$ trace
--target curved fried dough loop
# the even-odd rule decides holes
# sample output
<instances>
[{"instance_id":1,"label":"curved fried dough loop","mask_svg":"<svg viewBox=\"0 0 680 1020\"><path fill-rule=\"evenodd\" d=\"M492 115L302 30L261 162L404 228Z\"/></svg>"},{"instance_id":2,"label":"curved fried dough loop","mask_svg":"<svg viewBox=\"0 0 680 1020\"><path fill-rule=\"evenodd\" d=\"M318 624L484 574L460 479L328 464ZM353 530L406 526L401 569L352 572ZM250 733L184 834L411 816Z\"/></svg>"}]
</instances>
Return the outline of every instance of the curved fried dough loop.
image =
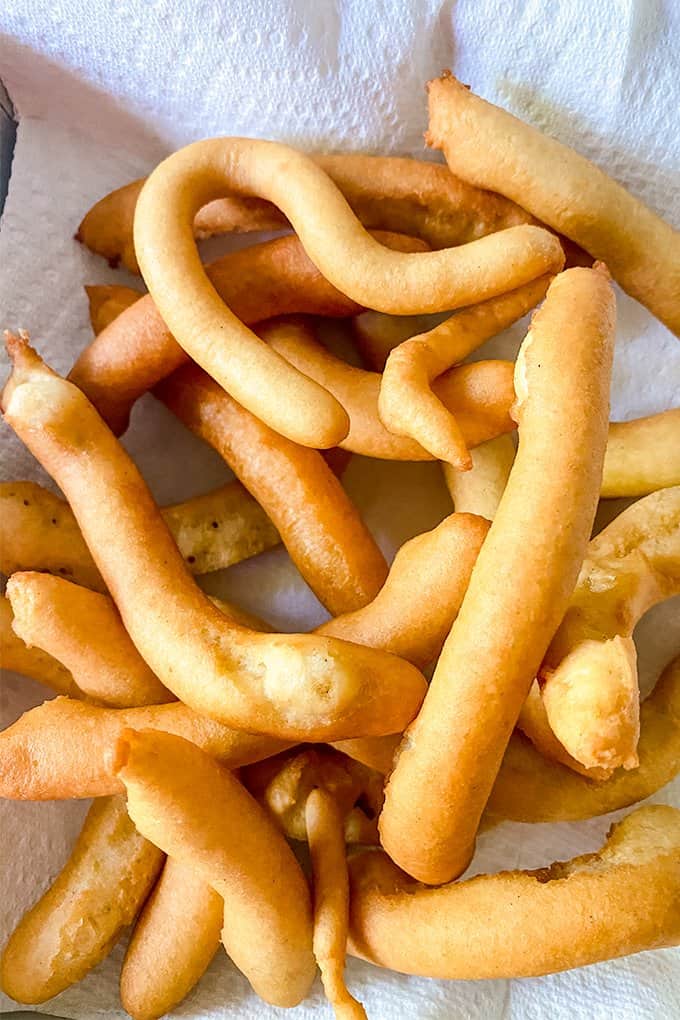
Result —
<instances>
[{"instance_id":1,"label":"curved fried dough loop","mask_svg":"<svg viewBox=\"0 0 680 1020\"><path fill-rule=\"evenodd\" d=\"M349 885L342 814L332 796L324 789L317 788L311 791L306 801L305 818L313 875L314 954L319 967L326 996L333 1007L337 1020L366 1020L365 1010L348 992L344 979L344 974L349 917Z\"/></svg>"},{"instance_id":2,"label":"curved fried dough loop","mask_svg":"<svg viewBox=\"0 0 680 1020\"><path fill-rule=\"evenodd\" d=\"M286 742L269 737L232 729L193 711L180 702L122 709L99 707L63 697L58 697L26 712L14 723L0 733L0 795L11 799L26 800L43 800L96 797L121 792L121 784L111 770L109 751L124 730L131 728L161 731L179 736L195 744L226 767L231 769L274 755L288 746Z\"/></svg>"},{"instance_id":3,"label":"curved fried dough loop","mask_svg":"<svg viewBox=\"0 0 680 1020\"><path fill-rule=\"evenodd\" d=\"M635 497L643 496L662 488L680 485L680 407L630 421L611 423L603 473L602 496L606 498Z\"/></svg>"},{"instance_id":4,"label":"curved fried dough loop","mask_svg":"<svg viewBox=\"0 0 680 1020\"><path fill-rule=\"evenodd\" d=\"M193 143L168 157L149 176L138 198L134 222L135 249L144 280L164 321L184 350L242 405L279 433L303 445L326 447L339 444L349 427L343 409L332 396L262 343L224 304L206 276L193 237L193 218L203 205L228 191L269 198L287 215L312 261L335 287L363 305L394 313L437 311L472 304L521 285L563 265L564 257L558 238L537 226L514 226L457 248L414 254L395 252L382 246L365 231L330 178L311 159L282 144L255 140L220 138ZM314 216L310 216L309 196L314 195Z\"/></svg>"},{"instance_id":5,"label":"curved fried dough loop","mask_svg":"<svg viewBox=\"0 0 680 1020\"><path fill-rule=\"evenodd\" d=\"M25 572L13 575L8 581L6 590L14 615L13 631L28 645L37 645L68 669L81 693L113 707L152 704L171 700L172 696L141 658L132 644L112 603L106 596L47 574ZM87 643L83 643L82 621L87 625Z\"/></svg>"},{"instance_id":6,"label":"curved fried dough loop","mask_svg":"<svg viewBox=\"0 0 680 1020\"><path fill-rule=\"evenodd\" d=\"M262 635L228 622L195 584L139 472L81 392L48 369L24 340L7 339L15 368L2 396L5 418L64 490L121 615L125 627L142 656L162 683L190 707L223 723L292 740L322 740L399 731L413 717L424 695L424 678L413 666L391 655L317 635Z\"/></svg>"},{"instance_id":7,"label":"curved fried dough loop","mask_svg":"<svg viewBox=\"0 0 680 1020\"><path fill-rule=\"evenodd\" d=\"M680 337L680 234L583 156L472 93L448 72L429 83L429 130L426 136L428 144L442 150L452 171L475 186L495 189L510 198L521 196L524 208L586 249L591 255L606 262L615 280Z\"/></svg>"},{"instance_id":8,"label":"curved fried dough loop","mask_svg":"<svg viewBox=\"0 0 680 1020\"><path fill-rule=\"evenodd\" d=\"M168 857L157 882L138 917L128 945L120 977L121 1004L134 1020L153 1020L169 1012L184 999L205 972L219 946L224 916L224 904L222 899L193 868Z\"/></svg>"},{"instance_id":9,"label":"curved fried dough loop","mask_svg":"<svg viewBox=\"0 0 680 1020\"><path fill-rule=\"evenodd\" d=\"M350 430L340 446L355 453L387 460L432 460L434 456L409 437L397 436L387 430L377 414L381 375L341 362L313 338L308 328L296 320L284 323L263 324L258 331L284 358L315 379L338 398L349 414ZM471 447L516 427L509 413L514 395L512 380L512 363L504 361L485 361L457 367L441 375L432 386L436 396L448 411L455 411L457 421L466 444Z\"/></svg>"},{"instance_id":10,"label":"curved fried dough loop","mask_svg":"<svg viewBox=\"0 0 680 1020\"><path fill-rule=\"evenodd\" d=\"M531 217L515 204L499 196L472 187L455 178L444 166L412 159L345 154L311 156L341 190L355 214L365 226L411 234L422 238L435 248L461 244L511 226L529 222ZM132 272L139 272L132 237L135 206L144 181L138 180L114 191L92 207L81 223L76 237L92 251L105 257L113 264L120 262ZM202 239L222 233L277 230L288 225L286 218L276 206L259 198L231 196L210 202L197 213L193 226L195 236Z\"/></svg>"},{"instance_id":11,"label":"curved fried dough loop","mask_svg":"<svg viewBox=\"0 0 680 1020\"><path fill-rule=\"evenodd\" d=\"M156 387L154 392L185 425L216 449L265 511L277 529L295 565L321 602L334 615L361 607L377 594L387 574L387 563L344 489L319 452L298 445L275 432L240 405L197 366L187 365L178 370Z\"/></svg>"},{"instance_id":12,"label":"curved fried dough loop","mask_svg":"<svg viewBox=\"0 0 680 1020\"><path fill-rule=\"evenodd\" d=\"M4 596L0 596L0 665L2 669L18 673L38 681L60 694L67 695L78 695L77 686L68 670L54 658L40 649L28 647L24 641L16 634L13 628L14 615L9 600Z\"/></svg>"},{"instance_id":13,"label":"curved fried dough loop","mask_svg":"<svg viewBox=\"0 0 680 1020\"><path fill-rule=\"evenodd\" d=\"M0 482L0 570L8 575L25 570L40 570L61 576L96 591L105 591L105 585L83 538L71 508L64 500L33 482ZM277 545L280 540L275 528L259 505L239 482L234 481L207 493L161 509L161 513L191 573L198 575L225 568Z\"/></svg>"},{"instance_id":14,"label":"curved fried dough loop","mask_svg":"<svg viewBox=\"0 0 680 1020\"><path fill-rule=\"evenodd\" d=\"M575 591L564 618L551 643L539 673L543 701L553 732L569 753L586 767L629 768L637 764L636 748L639 728L639 701L636 652L632 634L637 621L653 605L680 592L680 485L650 494L627 508L590 542Z\"/></svg>"},{"instance_id":15,"label":"curved fried dough loop","mask_svg":"<svg viewBox=\"0 0 680 1020\"><path fill-rule=\"evenodd\" d=\"M528 312L543 298L550 282L550 276L545 275L513 291L459 312L431 330L403 342L390 353L383 373L378 407L381 420L389 431L415 439L437 459L451 464L460 470L469 470L473 464L454 411L448 410L431 389L432 382L446 370L466 357L486 341L499 333Z\"/></svg>"},{"instance_id":16,"label":"curved fried dough loop","mask_svg":"<svg viewBox=\"0 0 680 1020\"><path fill-rule=\"evenodd\" d=\"M7 943L0 961L0 982L7 995L22 1003L40 1003L52 997L80 979L106 957L125 929L134 919L152 887L163 861L163 853L139 834L128 817L123 798L115 797L94 801L70 857L54 884L22 919Z\"/></svg>"},{"instance_id":17,"label":"curved fried dough loop","mask_svg":"<svg viewBox=\"0 0 680 1020\"><path fill-rule=\"evenodd\" d=\"M382 842L390 856L414 876L434 885L462 874L472 855L478 823L521 708L549 642L569 602L587 544L597 505L607 432L609 386L613 348L615 305L608 275L604 270L572 269L556 277L522 344L515 371L520 447L497 514L478 557L463 604L440 657L423 706L413 726L406 733L386 789L385 805L379 823ZM571 355L566 364L561 354L565 342ZM566 414L571 428L563 428Z\"/></svg>"},{"instance_id":18,"label":"curved fried dough loop","mask_svg":"<svg viewBox=\"0 0 680 1020\"><path fill-rule=\"evenodd\" d=\"M400 972L445 979L477 979L537 976L677 943L680 939L680 811L664 806L642 807L612 828L602 850L531 872L514 871L481 876L435 889L425 888L410 880L380 852L369 851L350 861L350 953Z\"/></svg>"},{"instance_id":19,"label":"curved fried dough loop","mask_svg":"<svg viewBox=\"0 0 680 1020\"><path fill-rule=\"evenodd\" d=\"M506 819L524 822L552 822L585 819L627 807L656 793L680 772L680 656L665 669L652 692L642 704L639 748L639 766L631 771L618 770L605 782L595 783L544 757L526 740L516 735L511 740L487 806L486 821L494 822Z\"/></svg>"},{"instance_id":20,"label":"curved fried dough loop","mask_svg":"<svg viewBox=\"0 0 680 1020\"><path fill-rule=\"evenodd\" d=\"M172 335L150 296L146 295L124 311L81 353L70 374L71 380L83 390L115 432L120 435L127 427L131 408L139 397L189 359ZM225 255L204 269L217 293L246 326L276 316L295 312L339 317L355 315L362 307L329 284L306 254L297 237L289 236ZM110 311L132 299L129 290L110 287L106 296L105 306L96 308L98 320L104 321ZM395 234L380 234L381 242L400 251L422 251L427 247L415 239Z\"/></svg>"},{"instance_id":21,"label":"curved fried dough loop","mask_svg":"<svg viewBox=\"0 0 680 1020\"><path fill-rule=\"evenodd\" d=\"M117 744L115 770L127 789L129 815L140 832L182 864L192 866L224 900L224 926L221 937L226 951L264 1000L278 1006L294 1006L305 997L314 978L315 966L312 950L312 916L307 883L294 856L281 833L243 786L230 774L192 744L165 733L127 731Z\"/></svg>"},{"instance_id":22,"label":"curved fried dough loop","mask_svg":"<svg viewBox=\"0 0 680 1020\"><path fill-rule=\"evenodd\" d=\"M459 472L449 464L442 464L446 484L457 512L476 514L490 521L494 518L504 491L515 457L515 446L511 436L504 434L481 444L471 451L472 467L469 472Z\"/></svg>"},{"instance_id":23,"label":"curved fried dough loop","mask_svg":"<svg viewBox=\"0 0 680 1020\"><path fill-rule=\"evenodd\" d=\"M243 770L243 781L252 794L265 806L289 838L302 841L306 840L305 806L309 795L314 788L321 787L329 793L344 823L352 815L346 842L363 841L363 837L369 836L368 842L377 843L377 829L368 822L376 818L382 805L383 775L329 748L312 748L292 755L288 753L253 765ZM363 824L358 824L361 820L357 815L363 815Z\"/></svg>"}]
</instances>

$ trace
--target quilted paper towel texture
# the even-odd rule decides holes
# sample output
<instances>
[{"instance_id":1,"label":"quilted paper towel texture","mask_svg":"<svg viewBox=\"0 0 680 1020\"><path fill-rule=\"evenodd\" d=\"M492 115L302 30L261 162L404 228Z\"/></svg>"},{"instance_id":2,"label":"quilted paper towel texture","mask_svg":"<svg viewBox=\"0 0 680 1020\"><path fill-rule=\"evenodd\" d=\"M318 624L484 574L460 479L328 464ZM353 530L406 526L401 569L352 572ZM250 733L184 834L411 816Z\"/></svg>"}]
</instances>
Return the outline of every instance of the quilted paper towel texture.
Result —
<instances>
[{"instance_id":1,"label":"quilted paper towel texture","mask_svg":"<svg viewBox=\"0 0 680 1020\"><path fill-rule=\"evenodd\" d=\"M426 114L423 83L447 65L483 95L504 105L598 161L680 228L680 79L677 50L680 10L672 1L560 2L469 0L293 2L197 0L193 3L9 0L0 11L0 72L21 118L9 196L0 228L0 304L3 326L29 327L49 362L64 372L90 336L82 283L122 280L71 240L84 209L109 189L148 171L165 151L196 138L219 134L275 138L314 150L380 151L436 158L421 146ZM393 975L351 960L349 979L373 1018L496 1020L511 1018L658 1020L680 1015L680 955L671 949L542 979L505 982L430 982ZM0 942L61 867L86 808L81 804L12 804L0 803L4 861L0 881ZM378 465L356 458L347 475L351 492L388 555L409 536L436 524L451 509L435 465ZM632 417L679 403L680 344L625 295L620 299L613 416ZM126 441L161 503L206 490L226 477L225 467L149 399L140 402ZM209 590L235 599L285 629L306 629L324 616L281 550L208 579ZM482 836L473 871L536 866L598 847L611 818L578 825L506 826ZM222 953L176 1016L266 1018L283 1015L258 1001ZM122 945L93 974L48 1005L62 1017L122 1016L116 1000ZM678 601L646 619L639 635L646 685L680 645ZM2 726L45 696L38 686L9 676L0 687ZM3 477L47 479L4 427L0 435ZM302 1020L327 1013L317 985L313 998L295 1012ZM484 352L513 352L523 331L518 327ZM680 806L678 782L655 799Z\"/></svg>"}]
</instances>

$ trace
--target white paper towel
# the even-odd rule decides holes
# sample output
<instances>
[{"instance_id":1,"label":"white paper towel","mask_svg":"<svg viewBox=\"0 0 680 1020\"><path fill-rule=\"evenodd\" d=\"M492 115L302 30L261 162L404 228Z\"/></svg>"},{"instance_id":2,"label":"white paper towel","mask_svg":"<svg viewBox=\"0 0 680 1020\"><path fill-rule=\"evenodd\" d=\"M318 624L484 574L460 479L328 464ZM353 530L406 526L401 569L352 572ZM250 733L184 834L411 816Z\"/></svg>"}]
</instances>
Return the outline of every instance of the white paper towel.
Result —
<instances>
[{"instance_id":1,"label":"white paper towel","mask_svg":"<svg viewBox=\"0 0 680 1020\"><path fill-rule=\"evenodd\" d=\"M306 2L126 0L112 4L94 0L6 0L0 15L0 71L21 118L8 200L0 228L0 326L28 327L48 361L64 372L90 336L82 283L122 280L71 240L83 212L106 191L148 170L168 148L216 133L274 138L312 149L376 151L423 155L421 135L426 125L424 82L448 65L482 94L541 126L599 162L680 228L680 80L678 50L680 7L671 0L616 0L596 6L587 0L424 0ZM552 1020L663 1020L680 1015L680 950L667 950L536 980L444 983L398 977L352 960L348 978L374 1020L544 1018ZM85 809L83 804L0 804L2 867L0 878L0 944L22 912L45 888L65 859ZM436 524L451 508L435 466L375 463L356 458L347 473L347 485L388 554L410 535ZM680 343L633 301L620 297L613 416L631 417L680 403ZM218 458L194 440L149 398L136 409L127 443L161 503L206 490L228 474ZM207 579L208 585L288 629L312 627L324 614L280 550ZM536 866L598 847L611 819L575 825L541 826L506 825L481 837L474 871ZM176 1016L263 1018L284 1015L258 1001L221 953L198 988L176 1012ZM63 1017L121 1016L116 987L122 947L109 960L47 1007ZM646 618L640 629L643 680L648 683L680 645L679 600ZM9 676L0 687L2 725L45 696L38 685ZM47 479L6 428L1 435L3 477ZM329 1014L317 992L295 1015L304 1018ZM483 352L513 349L522 333L519 328ZM678 781L654 799L680 806Z\"/></svg>"}]
</instances>

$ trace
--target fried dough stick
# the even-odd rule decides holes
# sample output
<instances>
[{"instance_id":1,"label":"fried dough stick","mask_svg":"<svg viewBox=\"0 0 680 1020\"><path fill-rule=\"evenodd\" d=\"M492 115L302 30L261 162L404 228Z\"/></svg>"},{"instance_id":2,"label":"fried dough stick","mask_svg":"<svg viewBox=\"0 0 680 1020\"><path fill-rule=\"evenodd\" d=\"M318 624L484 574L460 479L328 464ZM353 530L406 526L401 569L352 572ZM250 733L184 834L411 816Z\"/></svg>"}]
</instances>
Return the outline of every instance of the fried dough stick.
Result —
<instances>
[{"instance_id":1,"label":"fried dough stick","mask_svg":"<svg viewBox=\"0 0 680 1020\"><path fill-rule=\"evenodd\" d=\"M447 71L442 77L429 82L429 119L428 144L442 150L452 171L475 186L496 189L509 198L521 196L524 208L586 249L591 255L606 262L614 279L632 296L642 303L674 333L680 337L680 233L583 156L474 94Z\"/></svg>"},{"instance_id":2,"label":"fried dough stick","mask_svg":"<svg viewBox=\"0 0 680 1020\"><path fill-rule=\"evenodd\" d=\"M227 725L268 733L283 739L332 739L397 731L413 717L424 694L424 679L415 668L394 656L320 636L296 635L262 635L230 623L214 607L188 574L175 544L137 469L80 391L51 372L23 339L10 338L8 342L15 368L2 396L6 419L52 474L69 500L85 538L121 614L125 627L140 653L162 683L189 706Z\"/></svg>"},{"instance_id":3,"label":"fried dough stick","mask_svg":"<svg viewBox=\"0 0 680 1020\"><path fill-rule=\"evenodd\" d=\"M324 788L315 788L306 799L305 818L313 873L314 953L319 967L326 996L333 1007L337 1020L366 1020L366 1013L362 1005L349 994L345 983L344 974L349 917L349 884L345 846L344 819L332 796Z\"/></svg>"},{"instance_id":4,"label":"fried dough stick","mask_svg":"<svg viewBox=\"0 0 680 1020\"><path fill-rule=\"evenodd\" d=\"M5 669L34 679L63 695L77 694L77 686L68 670L59 662L41 649L28 647L22 639L18 637L13 628L14 615L9 600L4 596L0 596L0 666Z\"/></svg>"},{"instance_id":5,"label":"fried dough stick","mask_svg":"<svg viewBox=\"0 0 680 1020\"><path fill-rule=\"evenodd\" d=\"M47 571L99 592L105 591L105 585L83 538L71 509L63 499L35 483L26 481L0 482L0 570L8 575L25 570ZM238 481L234 481L204 494L161 509L161 513L191 573L197 575L224 568L278 545L280 538L263 510Z\"/></svg>"},{"instance_id":6,"label":"fried dough stick","mask_svg":"<svg viewBox=\"0 0 680 1020\"><path fill-rule=\"evenodd\" d=\"M51 998L80 979L107 956L127 925L131 924L154 883L162 865L163 853L139 834L130 820L122 797L108 797L94 801L70 857L57 879L31 910L26 913L11 936L0 959L0 982L7 995L22 1003L39 1003Z\"/></svg>"},{"instance_id":7,"label":"fried dough stick","mask_svg":"<svg viewBox=\"0 0 680 1020\"><path fill-rule=\"evenodd\" d=\"M545 296L551 277L546 275L518 289L459 312L428 332L420 334L402 343L389 354L383 373L378 406L381 420L389 431L415 439L436 458L460 470L470 470L472 462L454 412L446 409L431 388L432 382L451 366L460 362L487 340L496 335L527 313Z\"/></svg>"},{"instance_id":8,"label":"fried dough stick","mask_svg":"<svg viewBox=\"0 0 680 1020\"><path fill-rule=\"evenodd\" d=\"M312 948L312 912L307 884L296 859L279 830L234 776L189 742L166 733L128 730L119 738L113 768L126 787L129 816L144 835L183 865L193 867L224 900L224 926L221 937L226 951L264 1000L278 1006L294 1006L306 996L316 971Z\"/></svg>"},{"instance_id":9,"label":"fried dough stick","mask_svg":"<svg viewBox=\"0 0 680 1020\"><path fill-rule=\"evenodd\" d=\"M565 616L552 640L538 675L541 693L549 724L558 740L574 758L587 768L632 768L637 764L637 742L639 730L639 697L636 650L632 635L637 622L652 605L680 593L680 485L650 494L626 509L590 542L578 581Z\"/></svg>"},{"instance_id":10,"label":"fried dough stick","mask_svg":"<svg viewBox=\"0 0 680 1020\"><path fill-rule=\"evenodd\" d=\"M597 505L606 442L615 311L613 293L605 268L571 269L555 278L540 311L534 316L515 369L516 414L520 429L520 448L493 523L475 565L461 609L442 651L421 712L406 733L386 789L385 805L379 823L382 842L390 856L411 875L434 885L461 875L472 856L477 828L513 729L547 646L568 604L586 548ZM565 342L571 354L566 363L559 349Z\"/></svg>"},{"instance_id":11,"label":"fried dough stick","mask_svg":"<svg viewBox=\"0 0 680 1020\"><path fill-rule=\"evenodd\" d=\"M676 945L680 940L680 811L662 805L642 807L613 827L601 851L531 872L514 871L482 876L430 890L409 879L381 852L369 851L350 861L350 953L399 972L444 979L480 979L536 976L561 971L654 948Z\"/></svg>"},{"instance_id":12,"label":"fried dough stick","mask_svg":"<svg viewBox=\"0 0 680 1020\"><path fill-rule=\"evenodd\" d=\"M400 232L421 237L435 248L461 244L514 225L530 222L531 217L515 204L501 197L470 186L459 180L444 166L413 159L343 154L311 156L341 190L355 214L366 227ZM76 238L94 252L105 257L113 264L120 262L132 272L139 272L132 235L135 206L145 180L138 180L116 190L96 203L81 222ZM195 236L200 239L224 233L278 230L288 225L286 218L276 206L259 198L231 196L210 202L196 213L193 227Z\"/></svg>"},{"instance_id":13,"label":"fried dough stick","mask_svg":"<svg viewBox=\"0 0 680 1020\"><path fill-rule=\"evenodd\" d=\"M376 596L387 575L386 561L347 494L318 451L303 447L278 434L244 408L197 366L189 365L180 368L156 387L155 394L189 429L216 449L265 511L279 533L295 565L324 606L334 615L359 608Z\"/></svg>"}]
</instances>

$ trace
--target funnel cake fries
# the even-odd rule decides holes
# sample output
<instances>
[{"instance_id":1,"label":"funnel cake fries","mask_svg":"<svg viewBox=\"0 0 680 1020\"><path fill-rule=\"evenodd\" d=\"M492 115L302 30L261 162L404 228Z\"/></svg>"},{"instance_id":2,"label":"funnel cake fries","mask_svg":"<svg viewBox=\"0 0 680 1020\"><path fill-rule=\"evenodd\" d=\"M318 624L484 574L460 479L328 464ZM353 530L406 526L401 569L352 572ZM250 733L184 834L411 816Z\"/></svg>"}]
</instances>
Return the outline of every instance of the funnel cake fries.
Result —
<instances>
[{"instance_id":1,"label":"funnel cake fries","mask_svg":"<svg viewBox=\"0 0 680 1020\"><path fill-rule=\"evenodd\" d=\"M185 425L216 449L263 508L276 527L295 565L322 603L334 615L362 607L377 594L387 574L387 563L353 504L319 452L298 445L275 432L240 405L196 365L186 365L155 387L155 393Z\"/></svg>"},{"instance_id":2,"label":"funnel cake fries","mask_svg":"<svg viewBox=\"0 0 680 1020\"><path fill-rule=\"evenodd\" d=\"M25 570L39 570L58 575L97 591L105 591L105 585L84 540L72 511L67 502L33 482L0 482L0 570L8 575ZM198 575L227 567L275 546L280 540L275 528L259 505L239 482L231 482L207 493L160 510L191 573Z\"/></svg>"},{"instance_id":3,"label":"funnel cake fries","mask_svg":"<svg viewBox=\"0 0 680 1020\"><path fill-rule=\"evenodd\" d=\"M312 948L312 912L306 880L283 835L241 784L193 744L166 733L128 731L119 739L114 766L127 791L129 814L138 830L180 863L193 867L224 900L224 925L221 938L228 954L264 1000L278 1006L295 1006L308 992L316 971Z\"/></svg>"},{"instance_id":4,"label":"funnel cake fries","mask_svg":"<svg viewBox=\"0 0 680 1020\"><path fill-rule=\"evenodd\" d=\"M471 241L504 228L529 222L532 218L515 204L499 196L472 187L455 178L444 166L412 159L342 154L311 156L340 189L355 214L365 226L420 236L434 248L449 247ZM118 189L96 203L81 222L76 238L92 251L105 257L113 264L120 262L132 272L139 272L132 236L135 205L144 180L138 180ZM194 220L194 235L200 239L223 233L275 230L288 226L286 218L276 206L259 198L231 196L214 200L199 210Z\"/></svg>"},{"instance_id":5,"label":"funnel cake fries","mask_svg":"<svg viewBox=\"0 0 680 1020\"><path fill-rule=\"evenodd\" d=\"M430 146L442 149L452 171L473 185L497 190L509 198L520 198L524 207L547 224L576 242L593 256L606 262L614 279L662 321L671 331L680 336L680 234L587 159L503 110L479 98L448 72L429 83L429 130L426 137Z\"/></svg>"},{"instance_id":6,"label":"funnel cake fries","mask_svg":"<svg viewBox=\"0 0 680 1020\"><path fill-rule=\"evenodd\" d=\"M302 444L319 447L337 445L346 434L348 423L343 411L331 395L286 362L253 334L222 301L204 272L193 236L193 218L203 205L227 191L270 199L288 216L310 258L332 284L360 304L393 313L440 311L472 304L512 289L563 266L564 258L558 238L538 226L516 226L456 248L413 254L388 250L365 231L330 178L307 156L279 143L233 138L219 138L196 142L172 154L155 168L139 194L134 217L135 249L144 280L160 314L181 347L242 405L279 433ZM311 215L310 195L315 196Z\"/></svg>"},{"instance_id":7,"label":"funnel cake fries","mask_svg":"<svg viewBox=\"0 0 680 1020\"><path fill-rule=\"evenodd\" d=\"M55 478L69 500L133 642L161 682L189 706L226 724L291 740L322 740L399 731L413 717L424 694L424 679L414 667L391 655L317 635L261 635L228 622L194 583L137 469L79 390L50 371L25 342L11 337L8 342L15 368L2 396L6 419Z\"/></svg>"},{"instance_id":8,"label":"funnel cake fries","mask_svg":"<svg viewBox=\"0 0 680 1020\"><path fill-rule=\"evenodd\" d=\"M344 974L349 917L349 884L342 814L331 794L325 788L315 788L308 794L305 807L305 818L313 875L313 913L314 919L313 950L320 970L325 993L334 1010L336 1020L366 1020L365 1010L348 992L344 979Z\"/></svg>"},{"instance_id":9,"label":"funnel cake fries","mask_svg":"<svg viewBox=\"0 0 680 1020\"><path fill-rule=\"evenodd\" d=\"M451 464L460 470L470 470L472 462L454 413L446 409L431 389L431 383L447 369L460 362L487 340L496 335L523 316L543 298L550 282L550 276L544 276L518 289L459 312L431 330L403 342L389 354L383 373L378 404L380 419L389 431L413 438L437 459Z\"/></svg>"},{"instance_id":10,"label":"funnel cake fries","mask_svg":"<svg viewBox=\"0 0 680 1020\"><path fill-rule=\"evenodd\" d=\"M136 1020L153 1020L167 1013L183 1000L203 975L219 946L224 916L224 904L222 898L192 866L167 858L159 879L137 918L127 949L120 977L120 991L123 1008Z\"/></svg>"},{"instance_id":11,"label":"funnel cake fries","mask_svg":"<svg viewBox=\"0 0 680 1020\"><path fill-rule=\"evenodd\" d=\"M88 292L92 317L103 324L119 308L133 303L134 311L128 309L81 353L69 376L88 396L114 431L120 435L127 427L131 408L137 399L189 358L173 337L149 295L142 297L127 288L109 287L102 293ZM276 316L294 312L333 316L352 316L362 308L332 286L309 259L297 237L289 236L228 254L204 268L212 285L234 314L248 325ZM393 234L378 235L383 244L405 251L421 251L425 246L415 239Z\"/></svg>"},{"instance_id":12,"label":"funnel cake fries","mask_svg":"<svg viewBox=\"0 0 680 1020\"><path fill-rule=\"evenodd\" d=\"M632 636L636 623L651 606L680 592L680 485L653 493L629 507L591 541L568 610L550 645L539 673L543 701L552 730L570 754L588 768L632 768L638 763L636 750L639 725L639 700L636 651Z\"/></svg>"},{"instance_id":13,"label":"funnel cake fries","mask_svg":"<svg viewBox=\"0 0 680 1020\"><path fill-rule=\"evenodd\" d=\"M0 982L5 993L21 1003L40 1003L56 995L81 978L105 958L141 908L162 866L163 853L139 834L128 817L124 799L120 797L98 799L93 803L68 861L55 882L20 922L7 943L0 962Z\"/></svg>"},{"instance_id":14,"label":"funnel cake fries","mask_svg":"<svg viewBox=\"0 0 680 1020\"><path fill-rule=\"evenodd\" d=\"M568 604L584 554L596 510L606 441L615 310L614 299L606 269L570 269L553 280L543 307L534 317L519 354L515 372L516 414L520 430L520 448L496 516L477 560L462 607L443 649L420 714L405 735L386 792L385 806L379 822L382 842L390 856L412 875L434 885L461 875L472 857L478 824L518 716L548 644ZM565 363L563 349L571 354Z\"/></svg>"},{"instance_id":15,"label":"funnel cake fries","mask_svg":"<svg viewBox=\"0 0 680 1020\"><path fill-rule=\"evenodd\" d=\"M664 806L642 807L613 827L601 851L531 872L513 871L481 876L430 890L409 879L380 851L369 851L351 860L350 952L374 963L404 973L447 979L475 979L538 976L655 948L674 945L680 940L680 811Z\"/></svg>"}]
</instances>

